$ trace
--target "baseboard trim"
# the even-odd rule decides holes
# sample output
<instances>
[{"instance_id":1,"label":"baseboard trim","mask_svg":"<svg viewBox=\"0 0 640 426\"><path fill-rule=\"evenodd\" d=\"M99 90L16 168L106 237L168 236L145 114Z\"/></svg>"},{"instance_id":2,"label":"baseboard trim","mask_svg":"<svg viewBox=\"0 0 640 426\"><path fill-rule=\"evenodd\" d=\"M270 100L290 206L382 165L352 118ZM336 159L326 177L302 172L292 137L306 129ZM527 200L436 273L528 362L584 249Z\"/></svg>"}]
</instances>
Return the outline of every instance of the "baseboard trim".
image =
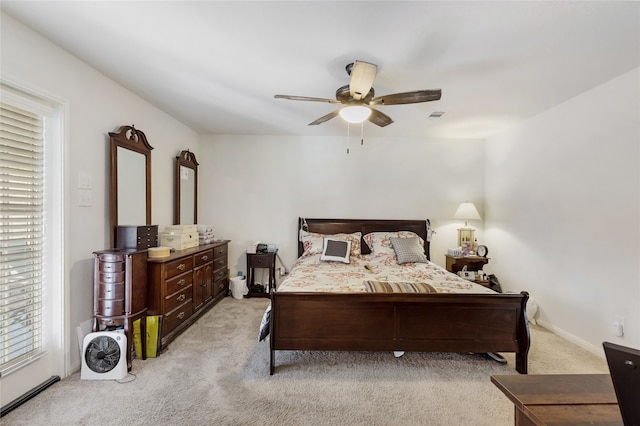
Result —
<instances>
[{"instance_id":1,"label":"baseboard trim","mask_svg":"<svg viewBox=\"0 0 640 426\"><path fill-rule=\"evenodd\" d=\"M569 333L564 330L554 326L550 323L541 319L537 319L537 324L541 327L546 329L558 335L582 348L587 350L597 356L604 359L605 357L604 353L603 348L594 345Z\"/></svg>"},{"instance_id":2,"label":"baseboard trim","mask_svg":"<svg viewBox=\"0 0 640 426\"><path fill-rule=\"evenodd\" d=\"M0 417L2 417L37 395L52 385L60 380L60 376L52 376L51 378L31 390L8 404L0 409Z\"/></svg>"}]
</instances>

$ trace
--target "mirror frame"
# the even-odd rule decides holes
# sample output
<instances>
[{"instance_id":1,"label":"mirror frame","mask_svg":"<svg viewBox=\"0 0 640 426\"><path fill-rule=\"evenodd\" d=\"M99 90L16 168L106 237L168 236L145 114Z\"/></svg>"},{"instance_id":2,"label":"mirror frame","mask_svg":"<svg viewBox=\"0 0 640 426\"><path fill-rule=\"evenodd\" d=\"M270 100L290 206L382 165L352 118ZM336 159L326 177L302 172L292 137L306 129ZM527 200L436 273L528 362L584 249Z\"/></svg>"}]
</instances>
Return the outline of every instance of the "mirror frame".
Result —
<instances>
[{"instance_id":1,"label":"mirror frame","mask_svg":"<svg viewBox=\"0 0 640 426\"><path fill-rule=\"evenodd\" d=\"M181 185L181 166L183 166L194 170L194 213L193 224L197 224L198 189L198 166L199 164L196 159L195 155L188 150L183 150L176 158L175 181L175 188L174 224L179 225L181 220L180 215L180 207L181 199L180 195Z\"/></svg>"},{"instance_id":2,"label":"mirror frame","mask_svg":"<svg viewBox=\"0 0 640 426\"><path fill-rule=\"evenodd\" d=\"M146 195L146 206L145 210L146 223L141 225L151 225L151 151L154 147L150 146L144 133L133 126L122 125L117 132L109 132L110 140L110 211L111 237L111 247L115 247L118 222L118 149L119 147L139 153L145 157Z\"/></svg>"}]
</instances>

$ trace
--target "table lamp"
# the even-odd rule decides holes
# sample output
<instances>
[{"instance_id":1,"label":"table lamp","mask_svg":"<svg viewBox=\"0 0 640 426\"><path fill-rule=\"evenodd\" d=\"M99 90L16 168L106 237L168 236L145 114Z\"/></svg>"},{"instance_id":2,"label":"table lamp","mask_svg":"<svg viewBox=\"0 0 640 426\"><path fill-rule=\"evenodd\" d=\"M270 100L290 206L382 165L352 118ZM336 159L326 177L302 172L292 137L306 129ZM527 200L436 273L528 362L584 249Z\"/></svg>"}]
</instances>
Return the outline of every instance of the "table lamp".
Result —
<instances>
[{"instance_id":1,"label":"table lamp","mask_svg":"<svg viewBox=\"0 0 640 426\"><path fill-rule=\"evenodd\" d=\"M467 201L460 204L454 216L455 219L465 220L464 227L458 229L458 246L461 246L465 243L469 243L469 246L472 246L474 242L474 229L468 226L468 220L482 220L477 209L473 203Z\"/></svg>"}]
</instances>

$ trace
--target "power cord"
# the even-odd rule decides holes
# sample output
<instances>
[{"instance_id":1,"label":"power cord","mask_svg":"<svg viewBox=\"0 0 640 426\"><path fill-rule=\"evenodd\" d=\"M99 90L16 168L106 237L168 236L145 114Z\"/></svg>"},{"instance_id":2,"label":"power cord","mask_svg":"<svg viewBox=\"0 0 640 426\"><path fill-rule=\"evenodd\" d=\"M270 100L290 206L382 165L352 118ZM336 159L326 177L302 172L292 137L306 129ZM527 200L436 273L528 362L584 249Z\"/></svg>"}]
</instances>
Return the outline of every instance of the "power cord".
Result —
<instances>
[{"instance_id":1,"label":"power cord","mask_svg":"<svg viewBox=\"0 0 640 426\"><path fill-rule=\"evenodd\" d=\"M126 384L135 381L137 377L136 375L132 373L128 373L126 377L124 379L116 380L114 381L120 384Z\"/></svg>"}]
</instances>

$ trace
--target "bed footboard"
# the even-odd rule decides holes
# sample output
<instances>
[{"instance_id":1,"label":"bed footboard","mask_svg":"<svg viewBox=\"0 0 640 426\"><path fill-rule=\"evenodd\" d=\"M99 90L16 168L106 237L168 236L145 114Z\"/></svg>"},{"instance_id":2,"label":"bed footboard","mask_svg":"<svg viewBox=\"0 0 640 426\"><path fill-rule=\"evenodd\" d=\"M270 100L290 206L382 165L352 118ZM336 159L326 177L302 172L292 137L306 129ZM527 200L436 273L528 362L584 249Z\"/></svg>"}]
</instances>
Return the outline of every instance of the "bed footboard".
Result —
<instances>
[{"instance_id":1,"label":"bed footboard","mask_svg":"<svg viewBox=\"0 0 640 426\"><path fill-rule=\"evenodd\" d=\"M275 372L275 350L361 351L471 352L514 352L516 356L516 371L527 374L530 337L526 314L527 293L511 294L388 294L363 293L359 294L272 292L271 297L272 307L270 329L270 375Z\"/></svg>"}]
</instances>

